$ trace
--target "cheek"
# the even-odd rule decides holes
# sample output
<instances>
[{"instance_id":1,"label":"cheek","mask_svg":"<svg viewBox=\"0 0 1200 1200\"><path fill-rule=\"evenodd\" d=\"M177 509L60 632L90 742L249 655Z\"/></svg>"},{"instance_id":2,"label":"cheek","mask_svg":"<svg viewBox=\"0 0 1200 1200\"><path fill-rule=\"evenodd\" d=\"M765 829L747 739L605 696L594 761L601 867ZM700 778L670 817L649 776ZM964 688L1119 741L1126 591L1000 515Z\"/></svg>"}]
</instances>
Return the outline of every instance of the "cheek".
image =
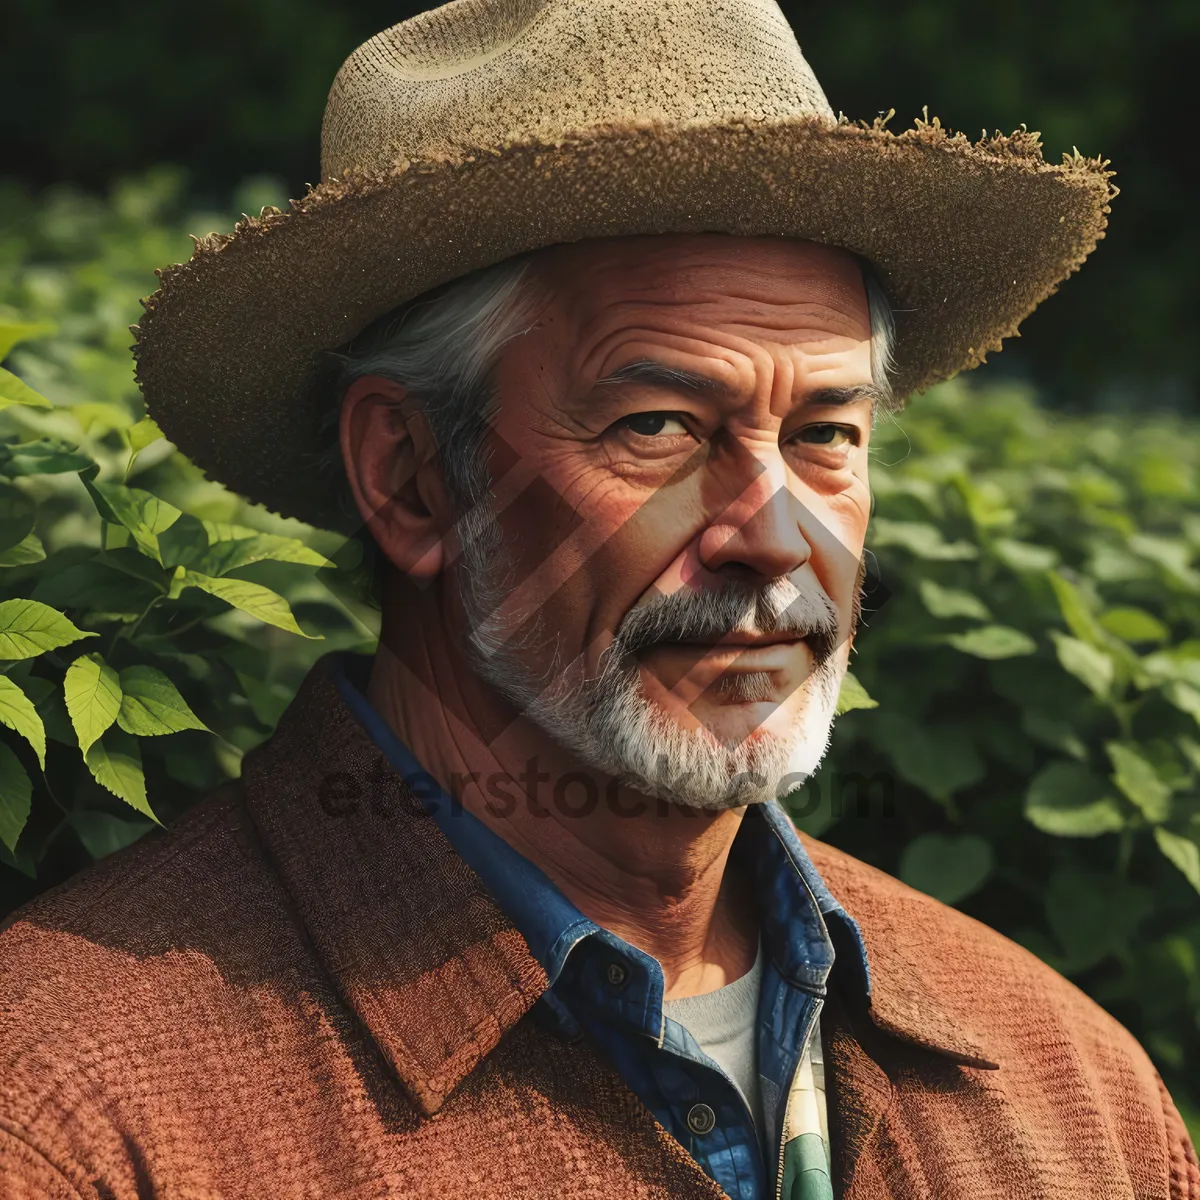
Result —
<instances>
[{"instance_id":1,"label":"cheek","mask_svg":"<svg viewBox=\"0 0 1200 1200\"><path fill-rule=\"evenodd\" d=\"M810 528L803 531L812 548L812 565L822 586L840 612L848 616L852 610L858 588L858 581L870 511L870 494L865 481L856 481L855 485L823 506L817 520L815 514Z\"/></svg>"},{"instance_id":2,"label":"cheek","mask_svg":"<svg viewBox=\"0 0 1200 1200\"><path fill-rule=\"evenodd\" d=\"M588 605L589 638L601 650L632 607L654 593L671 594L684 585L699 566L695 549L704 521L699 479L694 476L649 491L610 477L604 485L596 487L581 500L580 510L592 535L579 552L570 588L578 603Z\"/></svg>"},{"instance_id":3,"label":"cheek","mask_svg":"<svg viewBox=\"0 0 1200 1200\"><path fill-rule=\"evenodd\" d=\"M509 600L515 611L541 612L551 627L565 633L575 628L585 643L613 631L630 607L650 588L689 537L688 514L692 507L675 487L648 493L587 464L565 459L542 463L527 484L503 507L499 520L508 554L515 568Z\"/></svg>"}]
</instances>

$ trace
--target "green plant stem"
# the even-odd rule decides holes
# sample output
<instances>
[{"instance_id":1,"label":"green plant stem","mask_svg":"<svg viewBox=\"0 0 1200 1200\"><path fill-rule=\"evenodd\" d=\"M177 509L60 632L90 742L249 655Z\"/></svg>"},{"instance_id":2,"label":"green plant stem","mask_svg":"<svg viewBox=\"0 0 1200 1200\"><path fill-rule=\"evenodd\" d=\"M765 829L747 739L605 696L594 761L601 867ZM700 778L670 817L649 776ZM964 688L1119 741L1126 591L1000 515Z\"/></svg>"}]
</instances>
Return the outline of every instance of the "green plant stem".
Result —
<instances>
[{"instance_id":1,"label":"green plant stem","mask_svg":"<svg viewBox=\"0 0 1200 1200\"><path fill-rule=\"evenodd\" d=\"M123 636L128 640L132 641L142 623L156 605L164 598L161 594L152 598L131 626L127 627L120 626L115 630L108 647L108 655L111 656L118 640Z\"/></svg>"},{"instance_id":2,"label":"green plant stem","mask_svg":"<svg viewBox=\"0 0 1200 1200\"><path fill-rule=\"evenodd\" d=\"M1119 881L1125 883L1128 879L1129 870L1133 848L1133 830L1127 827L1120 831L1118 840L1116 870Z\"/></svg>"},{"instance_id":3,"label":"green plant stem","mask_svg":"<svg viewBox=\"0 0 1200 1200\"><path fill-rule=\"evenodd\" d=\"M178 626L164 630L164 634L169 634L172 638L189 631L212 617L213 613L204 613L193 618Z\"/></svg>"},{"instance_id":4,"label":"green plant stem","mask_svg":"<svg viewBox=\"0 0 1200 1200\"><path fill-rule=\"evenodd\" d=\"M49 782L44 768L39 768L43 785L47 794L56 807L64 814L64 819L69 816L71 811L59 800Z\"/></svg>"}]
</instances>

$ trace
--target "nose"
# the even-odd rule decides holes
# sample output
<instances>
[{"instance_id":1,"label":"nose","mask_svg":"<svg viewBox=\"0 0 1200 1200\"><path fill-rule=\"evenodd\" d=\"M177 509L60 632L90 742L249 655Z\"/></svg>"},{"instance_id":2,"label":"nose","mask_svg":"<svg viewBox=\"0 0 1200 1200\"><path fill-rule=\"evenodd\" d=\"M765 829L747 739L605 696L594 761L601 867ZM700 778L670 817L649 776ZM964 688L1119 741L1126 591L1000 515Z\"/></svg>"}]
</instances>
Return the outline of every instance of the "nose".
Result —
<instances>
[{"instance_id":1,"label":"nose","mask_svg":"<svg viewBox=\"0 0 1200 1200\"><path fill-rule=\"evenodd\" d=\"M803 506L787 485L787 468L778 454L754 458L749 479L733 500L724 507L701 534L697 557L704 568L715 573L774 580L791 574L809 562L813 550L803 531L807 515Z\"/></svg>"}]
</instances>

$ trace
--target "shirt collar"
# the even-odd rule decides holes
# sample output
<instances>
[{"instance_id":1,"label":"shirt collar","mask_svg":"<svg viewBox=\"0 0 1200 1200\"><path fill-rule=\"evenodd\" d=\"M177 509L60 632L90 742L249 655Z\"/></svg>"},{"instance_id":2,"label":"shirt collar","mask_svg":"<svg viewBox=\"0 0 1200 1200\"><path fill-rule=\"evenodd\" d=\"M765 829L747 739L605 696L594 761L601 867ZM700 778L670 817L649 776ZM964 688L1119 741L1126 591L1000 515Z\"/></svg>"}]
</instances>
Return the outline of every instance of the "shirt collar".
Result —
<instances>
[{"instance_id":1,"label":"shirt collar","mask_svg":"<svg viewBox=\"0 0 1200 1200\"><path fill-rule=\"evenodd\" d=\"M544 872L450 796L440 786L367 699L354 679L364 665L361 656L346 655L334 660L332 675L342 699L401 778L412 788L447 839L495 899L501 909L522 934L531 952L545 970L551 986L555 983L573 944L600 929L568 900Z\"/></svg>"},{"instance_id":2,"label":"shirt collar","mask_svg":"<svg viewBox=\"0 0 1200 1200\"><path fill-rule=\"evenodd\" d=\"M347 654L334 661L334 679L344 701L397 772L413 788L447 838L479 878L523 936L553 986L569 953L582 939L599 932L599 927L582 913L540 869L444 792L364 695L354 677L361 676L367 660ZM851 947L855 983L869 995L869 969L860 929L831 893L802 845L788 816L776 800L748 808L731 852L740 856L753 877L762 917L764 943L785 980L821 995L834 959L826 921L839 922L846 934L845 944ZM633 950L614 938L615 948Z\"/></svg>"},{"instance_id":3,"label":"shirt collar","mask_svg":"<svg viewBox=\"0 0 1200 1200\"><path fill-rule=\"evenodd\" d=\"M422 1112L431 1115L549 988L546 973L520 933L372 739L341 694L334 655L315 664L271 737L244 758L241 784L245 805L264 847L326 973ZM870 1019L885 1032L967 1066L995 1066L963 1021L961 1005L945 995L945 981L928 968L924 931L914 927L892 895L903 885L824 844L807 839L803 844L836 896L845 900L860 924L871 969Z\"/></svg>"}]
</instances>

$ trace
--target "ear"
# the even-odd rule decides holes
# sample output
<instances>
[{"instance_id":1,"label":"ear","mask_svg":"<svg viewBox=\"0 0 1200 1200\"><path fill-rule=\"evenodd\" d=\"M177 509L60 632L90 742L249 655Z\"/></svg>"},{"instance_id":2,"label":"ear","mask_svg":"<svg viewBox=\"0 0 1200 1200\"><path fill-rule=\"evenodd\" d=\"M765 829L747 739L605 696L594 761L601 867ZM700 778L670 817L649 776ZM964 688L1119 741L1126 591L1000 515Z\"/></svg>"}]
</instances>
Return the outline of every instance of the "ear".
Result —
<instances>
[{"instance_id":1,"label":"ear","mask_svg":"<svg viewBox=\"0 0 1200 1200\"><path fill-rule=\"evenodd\" d=\"M356 379L345 392L340 415L340 445L348 479L359 513L385 556L412 580L431 581L447 565L443 539L453 528L452 510L437 460L432 431L404 387L374 374Z\"/></svg>"}]
</instances>

